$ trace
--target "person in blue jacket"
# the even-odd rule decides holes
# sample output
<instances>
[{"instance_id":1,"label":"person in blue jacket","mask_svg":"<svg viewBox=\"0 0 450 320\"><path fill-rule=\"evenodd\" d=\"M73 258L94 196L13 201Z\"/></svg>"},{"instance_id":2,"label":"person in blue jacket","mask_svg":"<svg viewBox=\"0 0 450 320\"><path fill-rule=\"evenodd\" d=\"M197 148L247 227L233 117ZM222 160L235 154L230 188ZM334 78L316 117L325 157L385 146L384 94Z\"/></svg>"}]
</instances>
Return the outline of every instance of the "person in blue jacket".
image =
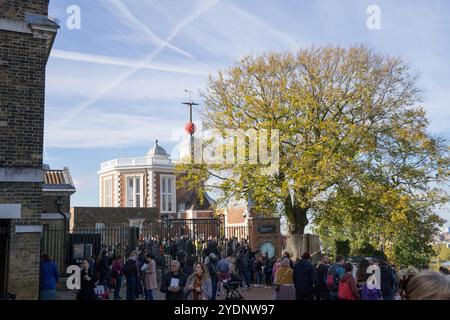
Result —
<instances>
[{"instance_id":1,"label":"person in blue jacket","mask_svg":"<svg viewBox=\"0 0 450 320\"><path fill-rule=\"evenodd\" d=\"M56 300L56 285L58 281L59 277L59 272L58 274L57 268L54 262L53 262L48 254L44 254L42 258L40 269L40 300Z\"/></svg>"}]
</instances>

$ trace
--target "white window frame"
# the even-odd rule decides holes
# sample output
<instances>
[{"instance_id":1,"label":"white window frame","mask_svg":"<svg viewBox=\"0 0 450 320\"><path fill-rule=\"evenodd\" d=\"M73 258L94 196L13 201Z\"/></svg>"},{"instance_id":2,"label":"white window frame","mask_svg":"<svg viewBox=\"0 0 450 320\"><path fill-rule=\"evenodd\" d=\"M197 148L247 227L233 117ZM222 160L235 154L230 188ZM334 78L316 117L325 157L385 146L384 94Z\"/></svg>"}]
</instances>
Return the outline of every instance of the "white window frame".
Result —
<instances>
[{"instance_id":1,"label":"white window frame","mask_svg":"<svg viewBox=\"0 0 450 320\"><path fill-rule=\"evenodd\" d=\"M185 202L182 202L178 204L178 212L185 212L186 210L186 206Z\"/></svg>"},{"instance_id":2,"label":"white window frame","mask_svg":"<svg viewBox=\"0 0 450 320\"><path fill-rule=\"evenodd\" d=\"M104 193L104 199L103 206L106 207L113 207L113 181L112 177L107 177L103 179ZM110 203L108 205L108 190L110 193L110 200L109 198ZM110 183L109 188L107 188L107 183Z\"/></svg>"},{"instance_id":3,"label":"white window frame","mask_svg":"<svg viewBox=\"0 0 450 320\"><path fill-rule=\"evenodd\" d=\"M126 186L125 191L125 196L126 200L125 204L126 207L138 207L135 202L136 195L137 195L135 191L136 189L136 178L140 178L139 186L140 190L139 194L140 196L139 207L142 208L143 206L143 186L143 175L139 175L133 174L131 175L125 175L125 182ZM133 193L132 197L133 197L132 201L132 205L130 206L129 191L128 192L129 184L129 179L133 179Z\"/></svg>"},{"instance_id":4,"label":"white window frame","mask_svg":"<svg viewBox=\"0 0 450 320\"><path fill-rule=\"evenodd\" d=\"M176 179L175 175L162 175L164 174L160 175L160 209L161 213L176 213L178 209L177 207L176 200ZM172 180L172 192L168 192L167 187L165 193L163 193L163 183L169 179ZM171 205L171 211L167 210L169 202L169 200L168 202L169 197L166 197L167 201L166 202L166 210L163 210L164 206L163 205L163 196L166 195L170 195Z\"/></svg>"}]
</instances>

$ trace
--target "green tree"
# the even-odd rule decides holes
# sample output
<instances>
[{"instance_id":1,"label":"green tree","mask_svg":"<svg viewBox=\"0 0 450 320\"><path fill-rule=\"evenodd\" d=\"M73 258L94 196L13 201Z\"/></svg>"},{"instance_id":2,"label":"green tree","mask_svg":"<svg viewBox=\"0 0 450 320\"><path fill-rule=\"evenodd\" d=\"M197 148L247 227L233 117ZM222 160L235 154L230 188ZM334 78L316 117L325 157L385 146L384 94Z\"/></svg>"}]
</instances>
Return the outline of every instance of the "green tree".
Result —
<instances>
[{"instance_id":1,"label":"green tree","mask_svg":"<svg viewBox=\"0 0 450 320\"><path fill-rule=\"evenodd\" d=\"M319 226L319 230L330 230L321 234L326 245L328 236L338 240L352 239L358 243L370 242L373 231L366 236L361 231L355 235L352 231L390 229L377 242L385 244L392 240L386 236L396 231L389 218L392 213L384 208L394 205L404 196L411 200L408 206L429 213L429 208L446 200L439 189L431 190L431 184L438 185L447 178L449 165L448 150L443 140L430 136L427 132L428 122L420 105L422 92L416 86L416 77L401 59L380 55L365 47L360 46L346 49L337 47L310 48L293 53L270 53L255 57L246 57L227 70L220 70L216 76L210 78L204 97L203 124L206 129L214 129L225 136L229 130L250 129L258 131L276 129L280 131L280 158L279 173L267 176L262 165L236 165L229 163L214 166L185 164L177 166L179 170L187 173L183 181L202 196L203 188L213 187L221 191L221 200L225 202L230 199L246 199L250 191L257 205L256 211L268 214L280 211L287 217L291 234L301 234L312 218ZM376 204L383 199L384 190L394 197L384 205ZM333 201L339 201L340 205L329 214L323 209L333 207ZM349 225L349 220L363 229L339 227ZM351 191L349 196L342 194L343 190ZM433 199L427 198L432 193Z\"/></svg>"}]
</instances>

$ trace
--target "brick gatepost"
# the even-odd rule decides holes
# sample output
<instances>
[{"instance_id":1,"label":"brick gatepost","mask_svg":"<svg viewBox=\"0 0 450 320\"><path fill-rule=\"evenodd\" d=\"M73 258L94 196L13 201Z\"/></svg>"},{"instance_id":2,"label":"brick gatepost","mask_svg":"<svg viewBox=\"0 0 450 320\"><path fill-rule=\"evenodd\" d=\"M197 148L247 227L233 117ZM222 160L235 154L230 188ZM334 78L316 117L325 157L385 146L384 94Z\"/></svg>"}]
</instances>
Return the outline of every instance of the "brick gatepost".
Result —
<instances>
[{"instance_id":1,"label":"brick gatepost","mask_svg":"<svg viewBox=\"0 0 450 320\"><path fill-rule=\"evenodd\" d=\"M42 188L44 179L43 162L44 110L45 86L45 70L50 51L59 26L48 19L48 10L49 0L0 0L0 201L0 219L10 219L10 241L8 262L7 290L19 299L37 299L39 288L39 272L40 242L42 230L41 216L42 210ZM20 209L15 217L8 216L8 209L15 205Z\"/></svg>"}]
</instances>

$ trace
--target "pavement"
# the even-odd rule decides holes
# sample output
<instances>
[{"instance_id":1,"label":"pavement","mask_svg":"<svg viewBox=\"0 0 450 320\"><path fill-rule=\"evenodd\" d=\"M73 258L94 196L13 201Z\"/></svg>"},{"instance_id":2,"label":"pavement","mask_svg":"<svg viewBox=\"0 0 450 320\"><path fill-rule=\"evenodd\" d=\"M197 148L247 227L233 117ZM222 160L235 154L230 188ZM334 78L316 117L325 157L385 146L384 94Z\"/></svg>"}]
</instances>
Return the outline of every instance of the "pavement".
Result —
<instances>
[{"instance_id":1,"label":"pavement","mask_svg":"<svg viewBox=\"0 0 450 320\"><path fill-rule=\"evenodd\" d=\"M242 288L237 290L242 296L246 300L273 300L273 289L262 287L251 287L250 289ZM59 283L62 284L58 286L57 295L57 300L76 300L76 290L72 290L64 289L66 283ZM161 292L157 289L154 293L155 300L165 300L165 294ZM126 296L126 285L125 282L122 286L120 293L123 301ZM225 300L225 294L217 295L217 300ZM113 290L110 295L110 300L113 300ZM145 300L143 294L138 300Z\"/></svg>"}]
</instances>

